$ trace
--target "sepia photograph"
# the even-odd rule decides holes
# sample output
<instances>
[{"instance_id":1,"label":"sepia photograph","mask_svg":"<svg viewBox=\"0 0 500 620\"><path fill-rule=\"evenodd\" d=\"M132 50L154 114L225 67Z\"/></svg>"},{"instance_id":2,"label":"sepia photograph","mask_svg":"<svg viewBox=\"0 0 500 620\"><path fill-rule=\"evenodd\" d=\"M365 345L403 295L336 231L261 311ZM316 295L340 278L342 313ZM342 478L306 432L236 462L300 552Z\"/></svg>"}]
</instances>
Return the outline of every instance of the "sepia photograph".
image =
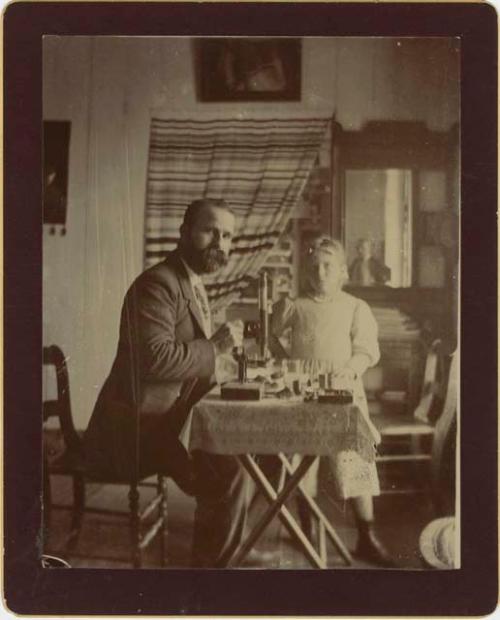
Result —
<instances>
[{"instance_id":1,"label":"sepia photograph","mask_svg":"<svg viewBox=\"0 0 500 620\"><path fill-rule=\"evenodd\" d=\"M460 569L460 527L457 430L458 338L459 111L460 41L453 38L380 38L226 39L45 36L43 40L43 121L70 125L67 236L44 234L43 331L44 361L44 554L75 568L226 568L418 570ZM206 100L226 100L214 107L197 99L195 63L200 63ZM303 76L303 87L296 102L281 96ZM263 102L278 93L283 101Z\"/></svg>"},{"instance_id":2,"label":"sepia photograph","mask_svg":"<svg viewBox=\"0 0 500 620\"><path fill-rule=\"evenodd\" d=\"M498 602L497 373L497 17L485 3L230 3L206 2L24 3L12 3L4 15L4 396L3 457L4 605L16 615L393 616L487 615Z\"/></svg>"}]
</instances>

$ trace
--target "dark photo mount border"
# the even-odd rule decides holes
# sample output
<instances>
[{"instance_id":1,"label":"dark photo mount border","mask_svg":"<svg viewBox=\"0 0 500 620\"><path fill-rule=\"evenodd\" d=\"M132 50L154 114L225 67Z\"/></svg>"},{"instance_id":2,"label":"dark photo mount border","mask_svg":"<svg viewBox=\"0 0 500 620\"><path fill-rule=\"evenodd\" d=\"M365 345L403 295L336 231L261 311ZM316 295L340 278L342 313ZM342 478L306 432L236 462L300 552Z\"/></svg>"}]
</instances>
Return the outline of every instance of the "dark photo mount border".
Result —
<instances>
[{"instance_id":1,"label":"dark photo mount border","mask_svg":"<svg viewBox=\"0 0 500 620\"><path fill-rule=\"evenodd\" d=\"M366 4L254 3L11 3L4 16L4 247L5 251L4 340L4 492L4 598L9 609L19 614L112 614L267 615L438 615L442 616L483 615L493 611L497 603L498 561L497 530L497 125L497 15L491 6L480 3ZM453 571L370 571L354 570L302 571L90 570L47 570L40 567L41 418L42 150L42 35L227 36L455 36L461 38L461 177L462 229L461 248L461 481L462 569Z\"/></svg>"}]
</instances>

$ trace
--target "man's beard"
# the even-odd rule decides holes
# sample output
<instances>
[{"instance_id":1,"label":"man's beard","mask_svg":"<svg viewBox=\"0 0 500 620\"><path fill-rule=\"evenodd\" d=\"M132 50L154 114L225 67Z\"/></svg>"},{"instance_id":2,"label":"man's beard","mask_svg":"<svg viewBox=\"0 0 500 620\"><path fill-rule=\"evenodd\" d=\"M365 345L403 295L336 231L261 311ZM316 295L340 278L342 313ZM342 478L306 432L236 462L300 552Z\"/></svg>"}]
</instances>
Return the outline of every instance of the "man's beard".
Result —
<instances>
[{"instance_id":1,"label":"man's beard","mask_svg":"<svg viewBox=\"0 0 500 620\"><path fill-rule=\"evenodd\" d=\"M190 266L197 274L208 274L216 272L227 264L228 258L222 249L208 247L202 250L191 248L189 250L187 259Z\"/></svg>"}]
</instances>

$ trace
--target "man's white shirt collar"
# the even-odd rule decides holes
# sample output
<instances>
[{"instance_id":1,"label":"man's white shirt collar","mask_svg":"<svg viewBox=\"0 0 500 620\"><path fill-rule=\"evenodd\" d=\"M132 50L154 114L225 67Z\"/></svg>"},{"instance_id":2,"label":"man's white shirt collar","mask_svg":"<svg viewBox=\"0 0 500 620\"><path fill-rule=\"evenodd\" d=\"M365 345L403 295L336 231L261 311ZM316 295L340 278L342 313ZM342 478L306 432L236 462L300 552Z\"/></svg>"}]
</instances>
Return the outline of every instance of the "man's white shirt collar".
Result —
<instances>
[{"instance_id":1,"label":"man's white shirt collar","mask_svg":"<svg viewBox=\"0 0 500 620\"><path fill-rule=\"evenodd\" d=\"M199 274L198 274L192 270L185 260L181 256L181 259L184 265L188 275L193 293L195 288L199 288L200 294L204 296L207 308L209 309L209 304L208 299L204 285L202 279ZM203 324L203 331L205 332L205 336L209 338L211 334L211 323L210 318L205 317L203 310L200 306L200 302L196 298L196 302L199 308Z\"/></svg>"},{"instance_id":2,"label":"man's white shirt collar","mask_svg":"<svg viewBox=\"0 0 500 620\"><path fill-rule=\"evenodd\" d=\"M203 282L199 274L198 274L192 270L192 269L185 260L181 256L181 259L186 270L190 281L192 285L192 286L201 284L203 286Z\"/></svg>"}]
</instances>

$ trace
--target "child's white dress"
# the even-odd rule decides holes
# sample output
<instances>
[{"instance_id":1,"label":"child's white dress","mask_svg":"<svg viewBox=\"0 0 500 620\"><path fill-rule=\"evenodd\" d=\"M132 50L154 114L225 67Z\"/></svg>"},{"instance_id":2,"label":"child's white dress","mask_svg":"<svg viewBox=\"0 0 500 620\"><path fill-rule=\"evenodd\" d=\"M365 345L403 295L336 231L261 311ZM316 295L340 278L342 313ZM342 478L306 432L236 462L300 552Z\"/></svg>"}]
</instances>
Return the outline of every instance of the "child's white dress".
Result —
<instances>
[{"instance_id":1,"label":"child's white dress","mask_svg":"<svg viewBox=\"0 0 500 620\"><path fill-rule=\"evenodd\" d=\"M277 337L281 336L287 329L291 327L291 358L313 362L319 366L320 372L334 372L347 366L353 355L362 354L368 358L370 367L378 362L380 355L378 343L378 326L371 310L366 302L340 290L331 300L320 301L311 297L302 297L292 300L286 298L279 301L273 308L271 331ZM341 452L332 462L332 471L338 494L343 498L367 494L378 495L380 491L375 463L365 464L360 468L356 467L356 454ZM361 376L354 381L354 402L365 416L373 435L375 444L380 442L380 436L369 418L368 407ZM316 461L302 483L312 496L317 494L317 482L318 462ZM359 480L361 468L364 472Z\"/></svg>"}]
</instances>

